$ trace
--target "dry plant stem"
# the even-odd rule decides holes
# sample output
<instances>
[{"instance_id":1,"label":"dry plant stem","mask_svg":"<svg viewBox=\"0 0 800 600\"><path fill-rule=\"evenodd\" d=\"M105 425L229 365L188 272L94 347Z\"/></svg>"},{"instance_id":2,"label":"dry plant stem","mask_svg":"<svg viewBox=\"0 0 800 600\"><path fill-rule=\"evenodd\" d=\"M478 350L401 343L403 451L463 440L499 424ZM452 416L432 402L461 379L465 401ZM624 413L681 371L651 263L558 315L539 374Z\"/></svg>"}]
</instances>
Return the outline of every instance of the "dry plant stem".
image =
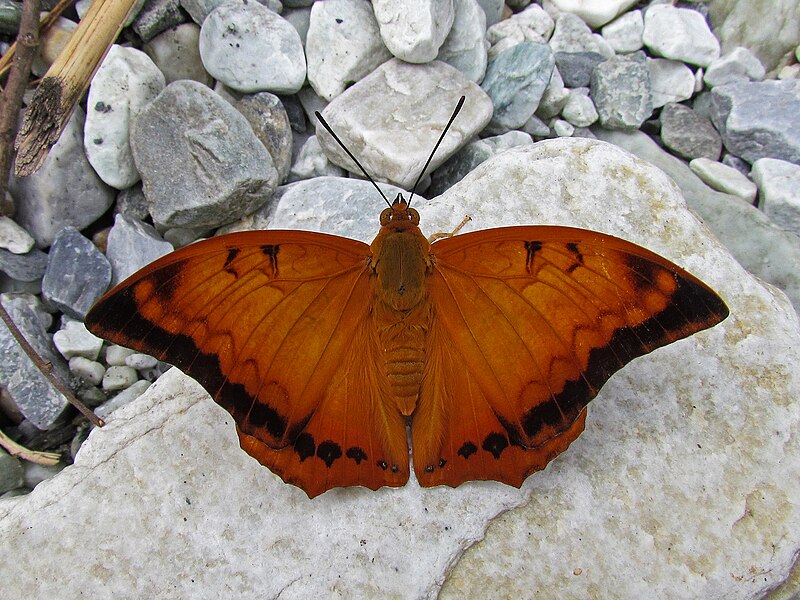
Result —
<instances>
[{"instance_id":1,"label":"dry plant stem","mask_svg":"<svg viewBox=\"0 0 800 600\"><path fill-rule=\"evenodd\" d=\"M31 462L47 466L51 466L57 464L61 457L58 453L34 451L27 448L15 442L10 438L0 429L0 447L3 447L10 455L18 457Z\"/></svg>"},{"instance_id":2,"label":"dry plant stem","mask_svg":"<svg viewBox=\"0 0 800 600\"><path fill-rule=\"evenodd\" d=\"M17 153L15 171L18 176L26 176L35 172L44 161L50 149L58 140L76 104L84 94L95 71L122 28L125 21L134 7L136 0L94 0L89 9L60 55L47 71L35 93L16 140Z\"/></svg>"},{"instance_id":3,"label":"dry plant stem","mask_svg":"<svg viewBox=\"0 0 800 600\"><path fill-rule=\"evenodd\" d=\"M43 360L34 349L19 330L0 302L0 316L17 341L28 356L48 380L67 400L71 404L93 424L99 427L106 425L104 421L98 417L78 399L74 397L70 390L59 380L52 374L51 365Z\"/></svg>"},{"instance_id":4,"label":"dry plant stem","mask_svg":"<svg viewBox=\"0 0 800 600\"><path fill-rule=\"evenodd\" d=\"M23 7L19 32L17 41L20 49L14 60L14 67L10 75L0 103L0 198L4 198L6 193L11 164L14 156L13 143L17 128L18 114L27 85L31 66L39 44L39 16L41 0L25 0Z\"/></svg>"},{"instance_id":5,"label":"dry plant stem","mask_svg":"<svg viewBox=\"0 0 800 600\"><path fill-rule=\"evenodd\" d=\"M74 0L61 0L41 21L39 30L41 34L47 31L63 12L73 4ZM0 78L2 78L9 69L13 58L15 56L17 44L15 41L0 59Z\"/></svg>"}]
</instances>

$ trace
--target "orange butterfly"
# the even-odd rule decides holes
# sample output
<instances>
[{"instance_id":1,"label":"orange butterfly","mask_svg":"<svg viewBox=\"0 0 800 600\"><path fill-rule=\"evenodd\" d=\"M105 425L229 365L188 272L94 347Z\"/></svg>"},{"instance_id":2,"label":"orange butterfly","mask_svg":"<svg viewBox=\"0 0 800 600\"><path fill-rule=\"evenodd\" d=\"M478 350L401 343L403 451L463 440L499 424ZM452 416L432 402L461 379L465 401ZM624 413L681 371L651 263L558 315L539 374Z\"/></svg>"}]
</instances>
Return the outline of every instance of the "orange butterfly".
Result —
<instances>
[{"instance_id":1,"label":"orange butterfly","mask_svg":"<svg viewBox=\"0 0 800 600\"><path fill-rule=\"evenodd\" d=\"M495 480L519 487L528 475L543 468L583 431L587 405L611 375L634 358L721 322L729 309L713 290L677 265L635 244L594 231L554 226L505 227L463 234L429 243L419 229L419 215L400 194L380 216L381 228L371 245L321 233L276 230L235 233L198 242L155 261L106 294L85 318L92 333L172 363L200 382L235 419L242 448L286 481L300 487L311 497L337 486L403 486L409 478L408 425L415 473L422 486L457 485L470 480Z\"/></svg>"}]
</instances>

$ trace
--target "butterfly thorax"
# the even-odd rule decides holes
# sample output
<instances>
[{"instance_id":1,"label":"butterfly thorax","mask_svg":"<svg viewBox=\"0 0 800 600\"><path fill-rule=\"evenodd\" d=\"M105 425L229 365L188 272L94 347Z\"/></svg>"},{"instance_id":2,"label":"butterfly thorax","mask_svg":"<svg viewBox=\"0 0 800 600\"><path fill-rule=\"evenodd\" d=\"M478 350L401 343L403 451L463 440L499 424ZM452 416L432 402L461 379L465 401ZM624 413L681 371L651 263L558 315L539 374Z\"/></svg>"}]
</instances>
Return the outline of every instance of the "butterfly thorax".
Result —
<instances>
[{"instance_id":1,"label":"butterfly thorax","mask_svg":"<svg viewBox=\"0 0 800 600\"><path fill-rule=\"evenodd\" d=\"M381 229L371 245L372 256L370 262L375 278L375 292L377 300L373 314L384 353L385 364L391 388L401 413L408 416L414 411L422 379L425 351L425 343L431 320L431 313L428 300L428 280L431 270L430 244L419 229L419 214L409 207L400 194L391 208L384 210L381 216Z\"/></svg>"}]
</instances>

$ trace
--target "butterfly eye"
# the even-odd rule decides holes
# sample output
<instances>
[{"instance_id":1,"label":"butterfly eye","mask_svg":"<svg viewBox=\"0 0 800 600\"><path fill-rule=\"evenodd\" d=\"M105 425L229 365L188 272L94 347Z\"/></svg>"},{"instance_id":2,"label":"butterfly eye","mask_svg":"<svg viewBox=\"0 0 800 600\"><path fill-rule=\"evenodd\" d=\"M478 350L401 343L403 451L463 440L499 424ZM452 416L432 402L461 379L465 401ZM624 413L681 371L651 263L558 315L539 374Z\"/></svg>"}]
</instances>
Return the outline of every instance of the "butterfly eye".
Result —
<instances>
[{"instance_id":1,"label":"butterfly eye","mask_svg":"<svg viewBox=\"0 0 800 600\"><path fill-rule=\"evenodd\" d=\"M392 208L387 208L382 211L380 215L380 224L383 226L388 225L391 219L392 212Z\"/></svg>"},{"instance_id":2,"label":"butterfly eye","mask_svg":"<svg viewBox=\"0 0 800 600\"><path fill-rule=\"evenodd\" d=\"M408 211L410 218L411 222L416 225L418 225L420 221L420 217L418 211L412 208L409 208Z\"/></svg>"}]
</instances>

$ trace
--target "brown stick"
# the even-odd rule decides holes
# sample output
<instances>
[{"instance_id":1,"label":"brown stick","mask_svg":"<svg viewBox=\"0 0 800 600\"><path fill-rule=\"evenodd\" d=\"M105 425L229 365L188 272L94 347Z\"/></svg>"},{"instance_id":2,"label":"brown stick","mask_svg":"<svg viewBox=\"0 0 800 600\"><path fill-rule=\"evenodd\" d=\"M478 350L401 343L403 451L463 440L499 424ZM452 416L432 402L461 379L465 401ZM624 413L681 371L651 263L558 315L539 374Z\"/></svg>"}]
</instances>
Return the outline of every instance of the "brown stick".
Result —
<instances>
[{"instance_id":1,"label":"brown stick","mask_svg":"<svg viewBox=\"0 0 800 600\"><path fill-rule=\"evenodd\" d=\"M15 456L31 462L47 466L51 466L56 465L60 461L61 457L58 453L35 451L29 449L15 442L2 431L0 429L0 447L3 447L11 456Z\"/></svg>"},{"instance_id":2,"label":"brown stick","mask_svg":"<svg viewBox=\"0 0 800 600\"><path fill-rule=\"evenodd\" d=\"M53 24L63 12L73 4L74 0L60 0L56 5L41 21L39 29L40 34L44 34ZM17 42L15 41L0 59L0 78L2 78L10 68L12 60L16 53Z\"/></svg>"},{"instance_id":3,"label":"brown stick","mask_svg":"<svg viewBox=\"0 0 800 600\"><path fill-rule=\"evenodd\" d=\"M14 60L14 67L10 75L0 103L0 198L5 198L10 169L14 154L13 143L17 128L18 114L27 85L30 72L31 65L36 54L39 42L39 16L41 0L25 0L21 17L20 27L17 41L21 47Z\"/></svg>"},{"instance_id":4,"label":"brown stick","mask_svg":"<svg viewBox=\"0 0 800 600\"><path fill-rule=\"evenodd\" d=\"M92 77L109 48L118 35L126 19L134 7L136 0L94 0L64 49L48 70L32 99L16 141L17 153L15 171L18 176L26 176L35 172L44 161L50 149L58 140L76 104L83 95Z\"/></svg>"}]
</instances>

